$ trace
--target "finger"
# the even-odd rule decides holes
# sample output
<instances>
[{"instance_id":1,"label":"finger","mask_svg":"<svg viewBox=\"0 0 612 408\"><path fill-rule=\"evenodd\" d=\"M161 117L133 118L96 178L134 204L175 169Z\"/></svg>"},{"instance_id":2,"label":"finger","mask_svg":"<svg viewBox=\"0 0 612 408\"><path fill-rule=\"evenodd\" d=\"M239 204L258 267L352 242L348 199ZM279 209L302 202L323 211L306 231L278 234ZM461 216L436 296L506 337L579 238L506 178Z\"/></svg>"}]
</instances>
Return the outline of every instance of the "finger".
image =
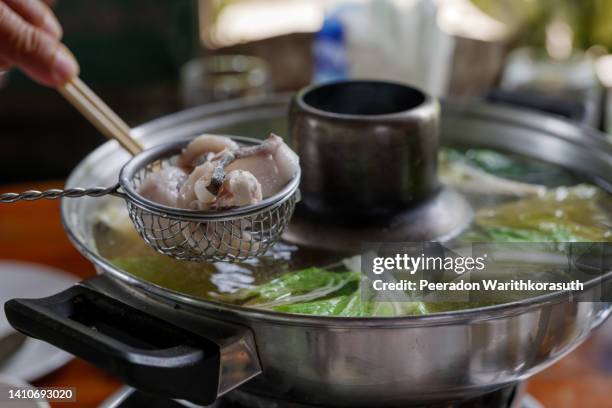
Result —
<instances>
[{"instance_id":1,"label":"finger","mask_svg":"<svg viewBox=\"0 0 612 408\"><path fill-rule=\"evenodd\" d=\"M6 5L0 1L0 39L0 57L18 66L36 81L46 86L56 86L64 84L73 77L78 75L78 65L70 52L56 39L41 30L35 28L26 22Z\"/></svg>"},{"instance_id":2,"label":"finger","mask_svg":"<svg viewBox=\"0 0 612 408\"><path fill-rule=\"evenodd\" d=\"M60 24L48 5L38 0L3 0L3 2L11 8L15 12L32 25L45 31L52 36L58 39L62 37L63 32Z\"/></svg>"}]
</instances>

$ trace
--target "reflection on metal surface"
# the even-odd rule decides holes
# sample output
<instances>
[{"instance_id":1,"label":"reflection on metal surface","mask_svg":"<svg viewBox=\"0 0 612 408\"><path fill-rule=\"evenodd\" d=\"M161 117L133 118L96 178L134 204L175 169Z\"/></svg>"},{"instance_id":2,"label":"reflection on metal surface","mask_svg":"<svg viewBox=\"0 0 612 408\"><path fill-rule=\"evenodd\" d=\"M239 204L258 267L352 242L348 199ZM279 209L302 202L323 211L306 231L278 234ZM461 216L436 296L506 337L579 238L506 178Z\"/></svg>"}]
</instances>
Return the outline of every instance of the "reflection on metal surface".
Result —
<instances>
[{"instance_id":1,"label":"reflection on metal surface","mask_svg":"<svg viewBox=\"0 0 612 408\"><path fill-rule=\"evenodd\" d=\"M463 231L471 223L473 216L473 210L463 197L452 189L444 188L424 205L408 210L388 220L388 225L382 228L366 225L356 226L328 225L323 228L296 213L284 236L286 241L306 247L328 249L338 251L359 251L362 242L385 241L428 241L435 240L444 242L453 238Z\"/></svg>"},{"instance_id":2,"label":"reflection on metal surface","mask_svg":"<svg viewBox=\"0 0 612 408\"><path fill-rule=\"evenodd\" d=\"M262 372L258 359L254 342L251 336L241 339L221 349L221 362L218 395L220 396L228 392Z\"/></svg>"}]
</instances>

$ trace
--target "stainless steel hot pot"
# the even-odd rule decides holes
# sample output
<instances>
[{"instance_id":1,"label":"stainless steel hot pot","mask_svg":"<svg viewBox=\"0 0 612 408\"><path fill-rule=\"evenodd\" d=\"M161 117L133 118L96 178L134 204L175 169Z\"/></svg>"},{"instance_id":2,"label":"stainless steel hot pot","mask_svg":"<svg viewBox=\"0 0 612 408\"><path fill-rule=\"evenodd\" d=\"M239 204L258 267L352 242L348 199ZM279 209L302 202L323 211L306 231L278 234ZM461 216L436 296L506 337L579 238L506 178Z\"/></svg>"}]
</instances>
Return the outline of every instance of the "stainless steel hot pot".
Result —
<instances>
[{"instance_id":1,"label":"stainless steel hot pot","mask_svg":"<svg viewBox=\"0 0 612 408\"><path fill-rule=\"evenodd\" d=\"M610 273L589 283L582 298L595 302L570 302L560 293L504 305L418 317L384 318L341 318L291 315L221 304L191 297L146 282L118 269L97 253L92 236L92 215L101 204L99 199L81 199L62 202L62 216L66 231L77 248L94 263L101 274L53 297L36 300L14 300L5 305L8 318L15 327L33 337L41 338L86 359L141 390L205 404L239 386L242 391L283 401L348 407L416 405L469 398L527 378L568 354L610 315L611 303L598 301L602 292L610 291ZM612 147L597 132L557 119L520 110L474 102L450 101L442 102L441 143L460 143L515 152L570 168L609 186L612 182ZM134 133L148 146L205 132L251 136L264 135L271 130L285 135L288 97L265 98L221 103L174 114L138 127ZM120 168L129 156L111 141L98 148L80 163L68 180L68 186L112 185Z\"/></svg>"}]
</instances>

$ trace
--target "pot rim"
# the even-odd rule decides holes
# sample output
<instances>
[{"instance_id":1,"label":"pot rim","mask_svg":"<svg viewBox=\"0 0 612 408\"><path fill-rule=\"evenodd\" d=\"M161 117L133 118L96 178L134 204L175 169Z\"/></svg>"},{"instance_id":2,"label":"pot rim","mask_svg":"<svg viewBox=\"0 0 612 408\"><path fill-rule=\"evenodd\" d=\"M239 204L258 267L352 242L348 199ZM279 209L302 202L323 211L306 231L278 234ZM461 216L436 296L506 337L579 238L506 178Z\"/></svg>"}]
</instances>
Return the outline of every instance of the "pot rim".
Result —
<instances>
[{"instance_id":1,"label":"pot rim","mask_svg":"<svg viewBox=\"0 0 612 408\"><path fill-rule=\"evenodd\" d=\"M420 117L431 115L431 110L440 111L438 99L434 97L418 88L408 84L395 81L368 79L360 79L358 80L341 80L331 81L320 84L313 84L303 88L294 95L293 101L302 111L319 117L325 119L337 120L340 119L347 121L358 122L377 122L381 120L393 120L404 121ZM305 102L304 97L310 92L316 89L342 84L384 84L406 88L421 94L423 99L421 103L411 108L389 113L364 115L341 113L322 110L315 107Z\"/></svg>"}]
</instances>

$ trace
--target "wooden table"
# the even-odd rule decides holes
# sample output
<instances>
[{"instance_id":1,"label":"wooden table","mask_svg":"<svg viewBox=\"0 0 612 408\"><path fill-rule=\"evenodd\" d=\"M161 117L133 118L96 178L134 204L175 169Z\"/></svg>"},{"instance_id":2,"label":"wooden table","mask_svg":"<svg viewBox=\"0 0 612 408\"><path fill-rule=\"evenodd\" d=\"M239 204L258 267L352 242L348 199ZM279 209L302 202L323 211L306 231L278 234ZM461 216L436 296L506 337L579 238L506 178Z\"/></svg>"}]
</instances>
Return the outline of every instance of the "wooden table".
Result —
<instances>
[{"instance_id":1,"label":"wooden table","mask_svg":"<svg viewBox=\"0 0 612 408\"><path fill-rule=\"evenodd\" d=\"M530 380L528 384L528 391L547 408L593 408L612 407L612 318L585 343L567 357ZM5 205L0 205L0 259L22 260L50 265L64 270L82 278L93 276L94 270L91 264L74 249L66 237L61 226L59 211L59 201L44 201ZM75 359L64 367L34 383L37 387L77 387L78 403L52 404L53 408L81 408L96 407L102 401L121 386L120 382L80 359ZM22 191L29 188L44 189L61 187L61 183L33 183L28 185L0 186L0 192L15 191Z\"/></svg>"}]
</instances>

